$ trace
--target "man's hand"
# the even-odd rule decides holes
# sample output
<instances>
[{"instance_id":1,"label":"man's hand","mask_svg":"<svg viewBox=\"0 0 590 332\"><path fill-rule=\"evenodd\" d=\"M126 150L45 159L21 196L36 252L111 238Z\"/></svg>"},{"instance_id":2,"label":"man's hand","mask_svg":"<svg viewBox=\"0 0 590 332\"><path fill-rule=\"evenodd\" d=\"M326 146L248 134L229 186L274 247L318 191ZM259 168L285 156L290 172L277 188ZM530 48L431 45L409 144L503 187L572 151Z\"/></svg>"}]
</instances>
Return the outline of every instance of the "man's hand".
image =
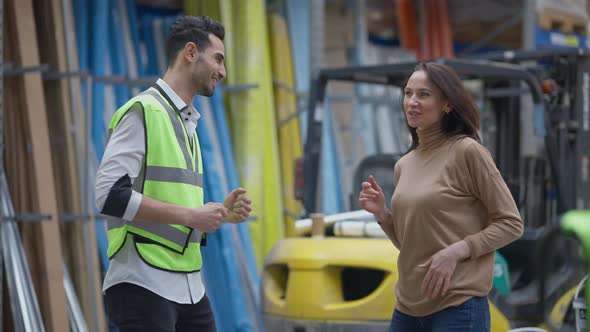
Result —
<instances>
[{"instance_id":1,"label":"man's hand","mask_svg":"<svg viewBox=\"0 0 590 332\"><path fill-rule=\"evenodd\" d=\"M464 240L457 242L446 248L439 251L426 262L417 266L428 270L421 286L422 294L432 299L445 295L450 286L451 277L455 270L457 263L469 257L470 255L470 248Z\"/></svg>"},{"instance_id":2,"label":"man's hand","mask_svg":"<svg viewBox=\"0 0 590 332\"><path fill-rule=\"evenodd\" d=\"M223 204L229 212L224 220L228 222L235 223L239 223L247 220L251 211L251 200L244 196L246 190L242 188L239 188L232 191L226 198Z\"/></svg>"},{"instance_id":3,"label":"man's hand","mask_svg":"<svg viewBox=\"0 0 590 332\"><path fill-rule=\"evenodd\" d=\"M185 225L203 232L212 232L221 226L223 219L228 216L228 210L222 203L208 203L196 209L189 209L188 219Z\"/></svg>"}]
</instances>

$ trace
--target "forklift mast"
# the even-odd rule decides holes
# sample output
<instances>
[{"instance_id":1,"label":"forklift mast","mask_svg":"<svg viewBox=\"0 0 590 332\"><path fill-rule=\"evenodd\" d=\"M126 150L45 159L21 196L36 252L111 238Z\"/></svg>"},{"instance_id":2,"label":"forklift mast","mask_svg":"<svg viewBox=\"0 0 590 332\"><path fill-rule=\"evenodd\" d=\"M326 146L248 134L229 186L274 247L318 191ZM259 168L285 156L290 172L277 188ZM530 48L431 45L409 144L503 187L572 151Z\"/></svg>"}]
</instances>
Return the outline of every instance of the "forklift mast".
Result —
<instances>
[{"instance_id":1,"label":"forklift mast","mask_svg":"<svg viewBox=\"0 0 590 332\"><path fill-rule=\"evenodd\" d=\"M551 129L549 133L549 142L558 152L555 169L565 185L560 194L564 205L559 209L560 215L571 209L590 209L590 52L581 50L536 50L538 51L494 52L477 57L481 59L518 64L536 61L545 67L550 75L549 78L555 78L563 99L561 108L548 103L547 115L550 122L545 125Z\"/></svg>"}]
</instances>

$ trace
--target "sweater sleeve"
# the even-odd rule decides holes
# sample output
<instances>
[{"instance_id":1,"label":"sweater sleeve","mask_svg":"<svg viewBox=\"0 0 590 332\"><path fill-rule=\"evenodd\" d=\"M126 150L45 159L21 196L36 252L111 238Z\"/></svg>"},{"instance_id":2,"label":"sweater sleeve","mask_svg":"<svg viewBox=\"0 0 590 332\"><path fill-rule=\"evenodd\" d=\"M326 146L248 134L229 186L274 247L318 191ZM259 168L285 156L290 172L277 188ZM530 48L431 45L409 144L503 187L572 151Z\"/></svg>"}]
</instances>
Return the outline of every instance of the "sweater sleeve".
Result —
<instances>
[{"instance_id":1,"label":"sweater sleeve","mask_svg":"<svg viewBox=\"0 0 590 332\"><path fill-rule=\"evenodd\" d=\"M488 216L484 229L476 234L467 236L465 240L470 248L471 260L498 249L519 238L523 232L523 223L519 211L509 190L487 149L477 142L471 142L465 148L465 163L468 172L465 172L471 193L480 200L487 210Z\"/></svg>"},{"instance_id":2,"label":"sweater sleeve","mask_svg":"<svg viewBox=\"0 0 590 332\"><path fill-rule=\"evenodd\" d=\"M378 222L385 233L392 242L396 248L400 249L401 245L396 235L395 228L395 224L394 217L390 209L385 219L383 220L378 220ZM397 185L400 176L400 172L399 160L394 167L394 184ZM391 203L391 209L393 209L393 203ZM393 198L390 199L393 201Z\"/></svg>"}]
</instances>

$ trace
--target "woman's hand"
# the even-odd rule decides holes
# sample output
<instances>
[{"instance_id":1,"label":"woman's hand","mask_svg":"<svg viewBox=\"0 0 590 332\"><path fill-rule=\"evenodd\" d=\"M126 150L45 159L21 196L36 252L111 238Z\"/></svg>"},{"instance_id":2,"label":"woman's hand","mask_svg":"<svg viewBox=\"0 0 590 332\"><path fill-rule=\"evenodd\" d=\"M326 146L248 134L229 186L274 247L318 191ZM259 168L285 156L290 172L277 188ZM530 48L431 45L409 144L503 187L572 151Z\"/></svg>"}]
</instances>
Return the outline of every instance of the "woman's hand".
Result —
<instances>
[{"instance_id":1,"label":"woman's hand","mask_svg":"<svg viewBox=\"0 0 590 332\"><path fill-rule=\"evenodd\" d=\"M377 183L372 175L370 175L367 182L362 182L362 189L359 196L359 200L361 208L371 213L373 213L378 221L383 221L386 216L387 210L385 203L385 199L384 194L381 188Z\"/></svg>"},{"instance_id":2,"label":"woman's hand","mask_svg":"<svg viewBox=\"0 0 590 332\"><path fill-rule=\"evenodd\" d=\"M456 268L457 263L469 257L470 255L470 249L466 242L462 240L446 248L439 251L426 262L422 264L418 265L418 267L428 269L428 270L421 286L422 294L432 299L445 295L450 287L450 280Z\"/></svg>"}]
</instances>

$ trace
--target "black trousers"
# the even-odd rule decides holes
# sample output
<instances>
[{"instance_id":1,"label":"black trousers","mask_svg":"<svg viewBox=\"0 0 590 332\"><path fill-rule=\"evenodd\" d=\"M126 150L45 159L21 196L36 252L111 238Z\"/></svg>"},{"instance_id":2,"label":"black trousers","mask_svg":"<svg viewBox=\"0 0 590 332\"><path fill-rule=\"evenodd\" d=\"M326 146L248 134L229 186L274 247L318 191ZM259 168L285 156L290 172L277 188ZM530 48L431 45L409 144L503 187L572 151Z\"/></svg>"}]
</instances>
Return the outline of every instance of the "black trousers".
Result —
<instances>
[{"instance_id":1,"label":"black trousers","mask_svg":"<svg viewBox=\"0 0 590 332\"><path fill-rule=\"evenodd\" d=\"M105 299L108 317L118 326L120 332L137 332L142 331L165 332L216 332L215 323L209 300L206 294L197 304L179 304L168 300L142 287L128 283L121 283L107 289L105 293Z\"/></svg>"}]
</instances>

